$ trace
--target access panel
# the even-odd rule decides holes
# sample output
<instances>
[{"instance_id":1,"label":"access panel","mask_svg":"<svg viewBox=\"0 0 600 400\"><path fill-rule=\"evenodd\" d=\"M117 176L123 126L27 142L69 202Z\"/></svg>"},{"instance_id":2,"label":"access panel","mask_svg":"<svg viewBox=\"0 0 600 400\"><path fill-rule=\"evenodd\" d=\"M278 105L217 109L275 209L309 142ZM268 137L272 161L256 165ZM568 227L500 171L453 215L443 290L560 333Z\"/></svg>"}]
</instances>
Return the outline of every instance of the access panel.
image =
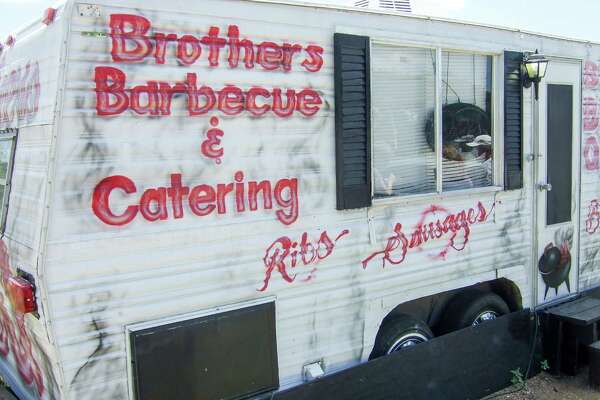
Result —
<instances>
[{"instance_id":1,"label":"access panel","mask_svg":"<svg viewBox=\"0 0 600 400\"><path fill-rule=\"evenodd\" d=\"M240 399L277 389L279 385L275 325L275 302L268 303L151 327L130 332L130 340L134 394L138 400L182 399L208 400L217 399Z\"/></svg>"}]
</instances>

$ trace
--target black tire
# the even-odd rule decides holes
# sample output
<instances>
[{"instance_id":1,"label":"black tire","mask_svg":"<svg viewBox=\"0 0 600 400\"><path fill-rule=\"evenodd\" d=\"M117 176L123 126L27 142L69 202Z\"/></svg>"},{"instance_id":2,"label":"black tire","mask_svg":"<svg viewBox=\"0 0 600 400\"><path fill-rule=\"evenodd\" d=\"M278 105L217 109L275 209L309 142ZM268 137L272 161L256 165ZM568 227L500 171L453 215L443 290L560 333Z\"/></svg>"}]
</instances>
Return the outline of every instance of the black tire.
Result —
<instances>
[{"instance_id":1,"label":"black tire","mask_svg":"<svg viewBox=\"0 0 600 400\"><path fill-rule=\"evenodd\" d=\"M374 347L369 358L369 360L383 356L402 349L402 342L407 346L415 345L419 342L425 342L435 337L427 324L411 316L403 314L400 314L395 316L386 318L377 335Z\"/></svg>"},{"instance_id":2,"label":"black tire","mask_svg":"<svg viewBox=\"0 0 600 400\"><path fill-rule=\"evenodd\" d=\"M485 316L494 316L494 318L510 313L509 308L506 303L501 297L494 293L475 290L467 290L456 295L445 308L438 329L439 333L443 334L475 325L486 321L478 317ZM479 323L475 322L479 319Z\"/></svg>"}]
</instances>

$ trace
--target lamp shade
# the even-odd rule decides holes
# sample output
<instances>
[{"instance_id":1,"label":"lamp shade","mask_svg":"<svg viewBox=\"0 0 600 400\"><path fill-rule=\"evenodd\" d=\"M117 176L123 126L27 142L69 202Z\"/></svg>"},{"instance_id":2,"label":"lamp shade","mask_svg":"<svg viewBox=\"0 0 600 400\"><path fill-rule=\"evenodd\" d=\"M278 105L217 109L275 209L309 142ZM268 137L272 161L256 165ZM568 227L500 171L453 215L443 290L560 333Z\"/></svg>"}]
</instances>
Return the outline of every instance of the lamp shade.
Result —
<instances>
[{"instance_id":1,"label":"lamp shade","mask_svg":"<svg viewBox=\"0 0 600 400\"><path fill-rule=\"evenodd\" d=\"M538 82L545 76L548 63L548 59L544 55L536 53L527 56L524 61L526 72L528 77L531 81Z\"/></svg>"}]
</instances>

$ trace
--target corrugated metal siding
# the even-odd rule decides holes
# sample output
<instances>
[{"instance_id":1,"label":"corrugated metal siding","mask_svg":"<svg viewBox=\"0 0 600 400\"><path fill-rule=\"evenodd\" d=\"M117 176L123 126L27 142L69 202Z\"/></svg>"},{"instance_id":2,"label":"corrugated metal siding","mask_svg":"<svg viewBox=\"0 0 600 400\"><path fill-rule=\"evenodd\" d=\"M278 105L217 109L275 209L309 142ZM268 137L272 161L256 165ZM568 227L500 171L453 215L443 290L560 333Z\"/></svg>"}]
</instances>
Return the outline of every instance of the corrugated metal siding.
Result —
<instances>
[{"instance_id":1,"label":"corrugated metal siding","mask_svg":"<svg viewBox=\"0 0 600 400\"><path fill-rule=\"evenodd\" d=\"M581 189L580 216L580 260L579 283L581 291L600 285L600 230L597 226L600 221L600 209L596 206L600 198L600 170L598 165L599 151L598 120L600 116L599 101L600 90L598 72L600 54L596 52L589 55L583 65L582 90L583 103L582 108L582 120Z\"/></svg>"},{"instance_id":2,"label":"corrugated metal siding","mask_svg":"<svg viewBox=\"0 0 600 400\"><path fill-rule=\"evenodd\" d=\"M40 256L43 246L42 230L46 213L48 177L59 82L61 39L66 25L63 16L63 6L57 6L56 20L49 26L43 25L39 19L24 30L13 34L16 39L14 46L4 48L0 55L0 130L7 128L18 128L5 232L1 243L3 257L6 244L7 260L0 256L3 280L0 286L2 344L8 347L1 361L4 378L21 398L56 398L60 394L58 359L49 326L49 313L43 277L39 274ZM29 273L34 277L36 283L39 319L30 314L21 315L16 312L4 288L5 280L17 274L17 268ZM9 365L11 372L4 369L4 365Z\"/></svg>"},{"instance_id":3,"label":"corrugated metal siding","mask_svg":"<svg viewBox=\"0 0 600 400\"><path fill-rule=\"evenodd\" d=\"M372 340L382 317L399 302L489 279L503 271L520 285L525 305L531 304L527 275L531 264L531 202L522 191L428 199L347 212L335 211L335 177L332 40L335 26L370 26L412 38L420 36L423 21L406 19L401 25L394 16L374 16L260 3L209 0L204 2L178 1L168 5L154 0L144 3L149 11L140 10L138 2L107 2L98 18L73 15L64 113L57 151L56 176L45 267L51 299L51 313L66 388L71 399L115 399L127 397L125 325L271 295L277 296L277 331L281 386L300 383L302 364L323 358L328 372L358 363ZM232 82L246 89L252 85L291 88L315 88L325 99L321 110L313 118L251 118L244 114L231 119L219 114L225 152L222 165L201 157L199 145L208 127L208 117L187 118L182 99L175 100L173 116L160 118L140 117L128 112L116 118L103 118L95 116L94 66L112 65L126 72L129 86L150 80L181 81L187 72L198 72L199 82L218 88ZM309 74L295 66L290 73L266 73L259 69L233 71L226 68L209 69L204 60L189 68L179 67L171 59L163 66L113 64L106 24L110 13L129 13L146 16L158 31L203 36L211 25L224 29L233 22L252 40L322 45L325 64L319 73ZM150 223L139 218L123 228L109 227L98 220L91 211L92 190L103 177L120 174L130 177L138 187L138 194L127 196L114 195L113 208L124 207L148 188L168 185L169 173L182 172L184 185L231 183L235 172L243 169L247 180L298 177L300 190L300 216L294 224L285 227L276 219L274 210L198 218L185 211L186 218ZM473 225L464 251L450 250L445 259L429 257L442 249L444 240L408 254L404 264L383 267L375 260L363 269L362 260L383 248L397 221L409 232L429 205L438 203L453 213L475 207L480 200L488 210L495 202L494 211L484 223ZM266 292L257 291L263 285L265 250L281 235L298 242L305 231L314 242L325 230L333 239L346 228L351 234L341 238L330 256L316 265L318 272L307 282L312 266L297 265L298 278L290 285L275 271ZM513 40L513 33L482 30L473 36L473 28L454 25L451 33L444 22L428 29L438 34L440 43L467 43L471 47L498 51ZM548 42L549 49L575 51L560 42Z\"/></svg>"},{"instance_id":4,"label":"corrugated metal siding","mask_svg":"<svg viewBox=\"0 0 600 400\"><path fill-rule=\"evenodd\" d=\"M13 34L16 40L13 47L5 46L0 53L0 116L0 129L50 124L54 121L56 102L56 94L58 90L58 72L60 40L55 39L61 35L63 27L59 21L62 16L62 8L57 11L57 22L47 27L39 22L26 31Z\"/></svg>"},{"instance_id":5,"label":"corrugated metal siding","mask_svg":"<svg viewBox=\"0 0 600 400\"><path fill-rule=\"evenodd\" d=\"M38 273L38 259L40 251L40 236L44 217L49 159L53 125L43 125L19 129L17 141L5 235L12 274L16 274L16 269L19 268L35 276L38 287L37 295L40 318L36 318L30 314L23 317L27 327L27 334L33 346L34 359L42 369L44 374L42 386L43 398L51 398L58 395L58 360L55 347L51 343L47 329L49 314L43 299L45 289ZM14 315L14 311L3 288L1 289L5 300L2 305L9 313ZM34 396L38 395L33 385L25 385ZM13 325L15 330L17 325Z\"/></svg>"}]
</instances>

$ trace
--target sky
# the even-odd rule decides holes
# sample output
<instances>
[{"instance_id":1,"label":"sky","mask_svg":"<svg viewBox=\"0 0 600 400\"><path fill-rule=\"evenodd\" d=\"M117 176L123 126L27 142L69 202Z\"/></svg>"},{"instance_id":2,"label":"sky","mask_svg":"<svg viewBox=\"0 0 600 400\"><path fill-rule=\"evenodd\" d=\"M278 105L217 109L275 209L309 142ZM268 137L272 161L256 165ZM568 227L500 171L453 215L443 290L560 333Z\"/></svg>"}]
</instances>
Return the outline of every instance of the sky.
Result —
<instances>
[{"instance_id":1,"label":"sky","mask_svg":"<svg viewBox=\"0 0 600 400\"><path fill-rule=\"evenodd\" d=\"M510 27L531 31L600 42L600 1L595 0L442 0L411 0L414 14L434 16ZM36 18L40 17L45 9L55 3L55 0L0 0L0 41L4 42L7 36L21 26ZM353 0L303 0L308 2L349 5Z\"/></svg>"}]
</instances>

